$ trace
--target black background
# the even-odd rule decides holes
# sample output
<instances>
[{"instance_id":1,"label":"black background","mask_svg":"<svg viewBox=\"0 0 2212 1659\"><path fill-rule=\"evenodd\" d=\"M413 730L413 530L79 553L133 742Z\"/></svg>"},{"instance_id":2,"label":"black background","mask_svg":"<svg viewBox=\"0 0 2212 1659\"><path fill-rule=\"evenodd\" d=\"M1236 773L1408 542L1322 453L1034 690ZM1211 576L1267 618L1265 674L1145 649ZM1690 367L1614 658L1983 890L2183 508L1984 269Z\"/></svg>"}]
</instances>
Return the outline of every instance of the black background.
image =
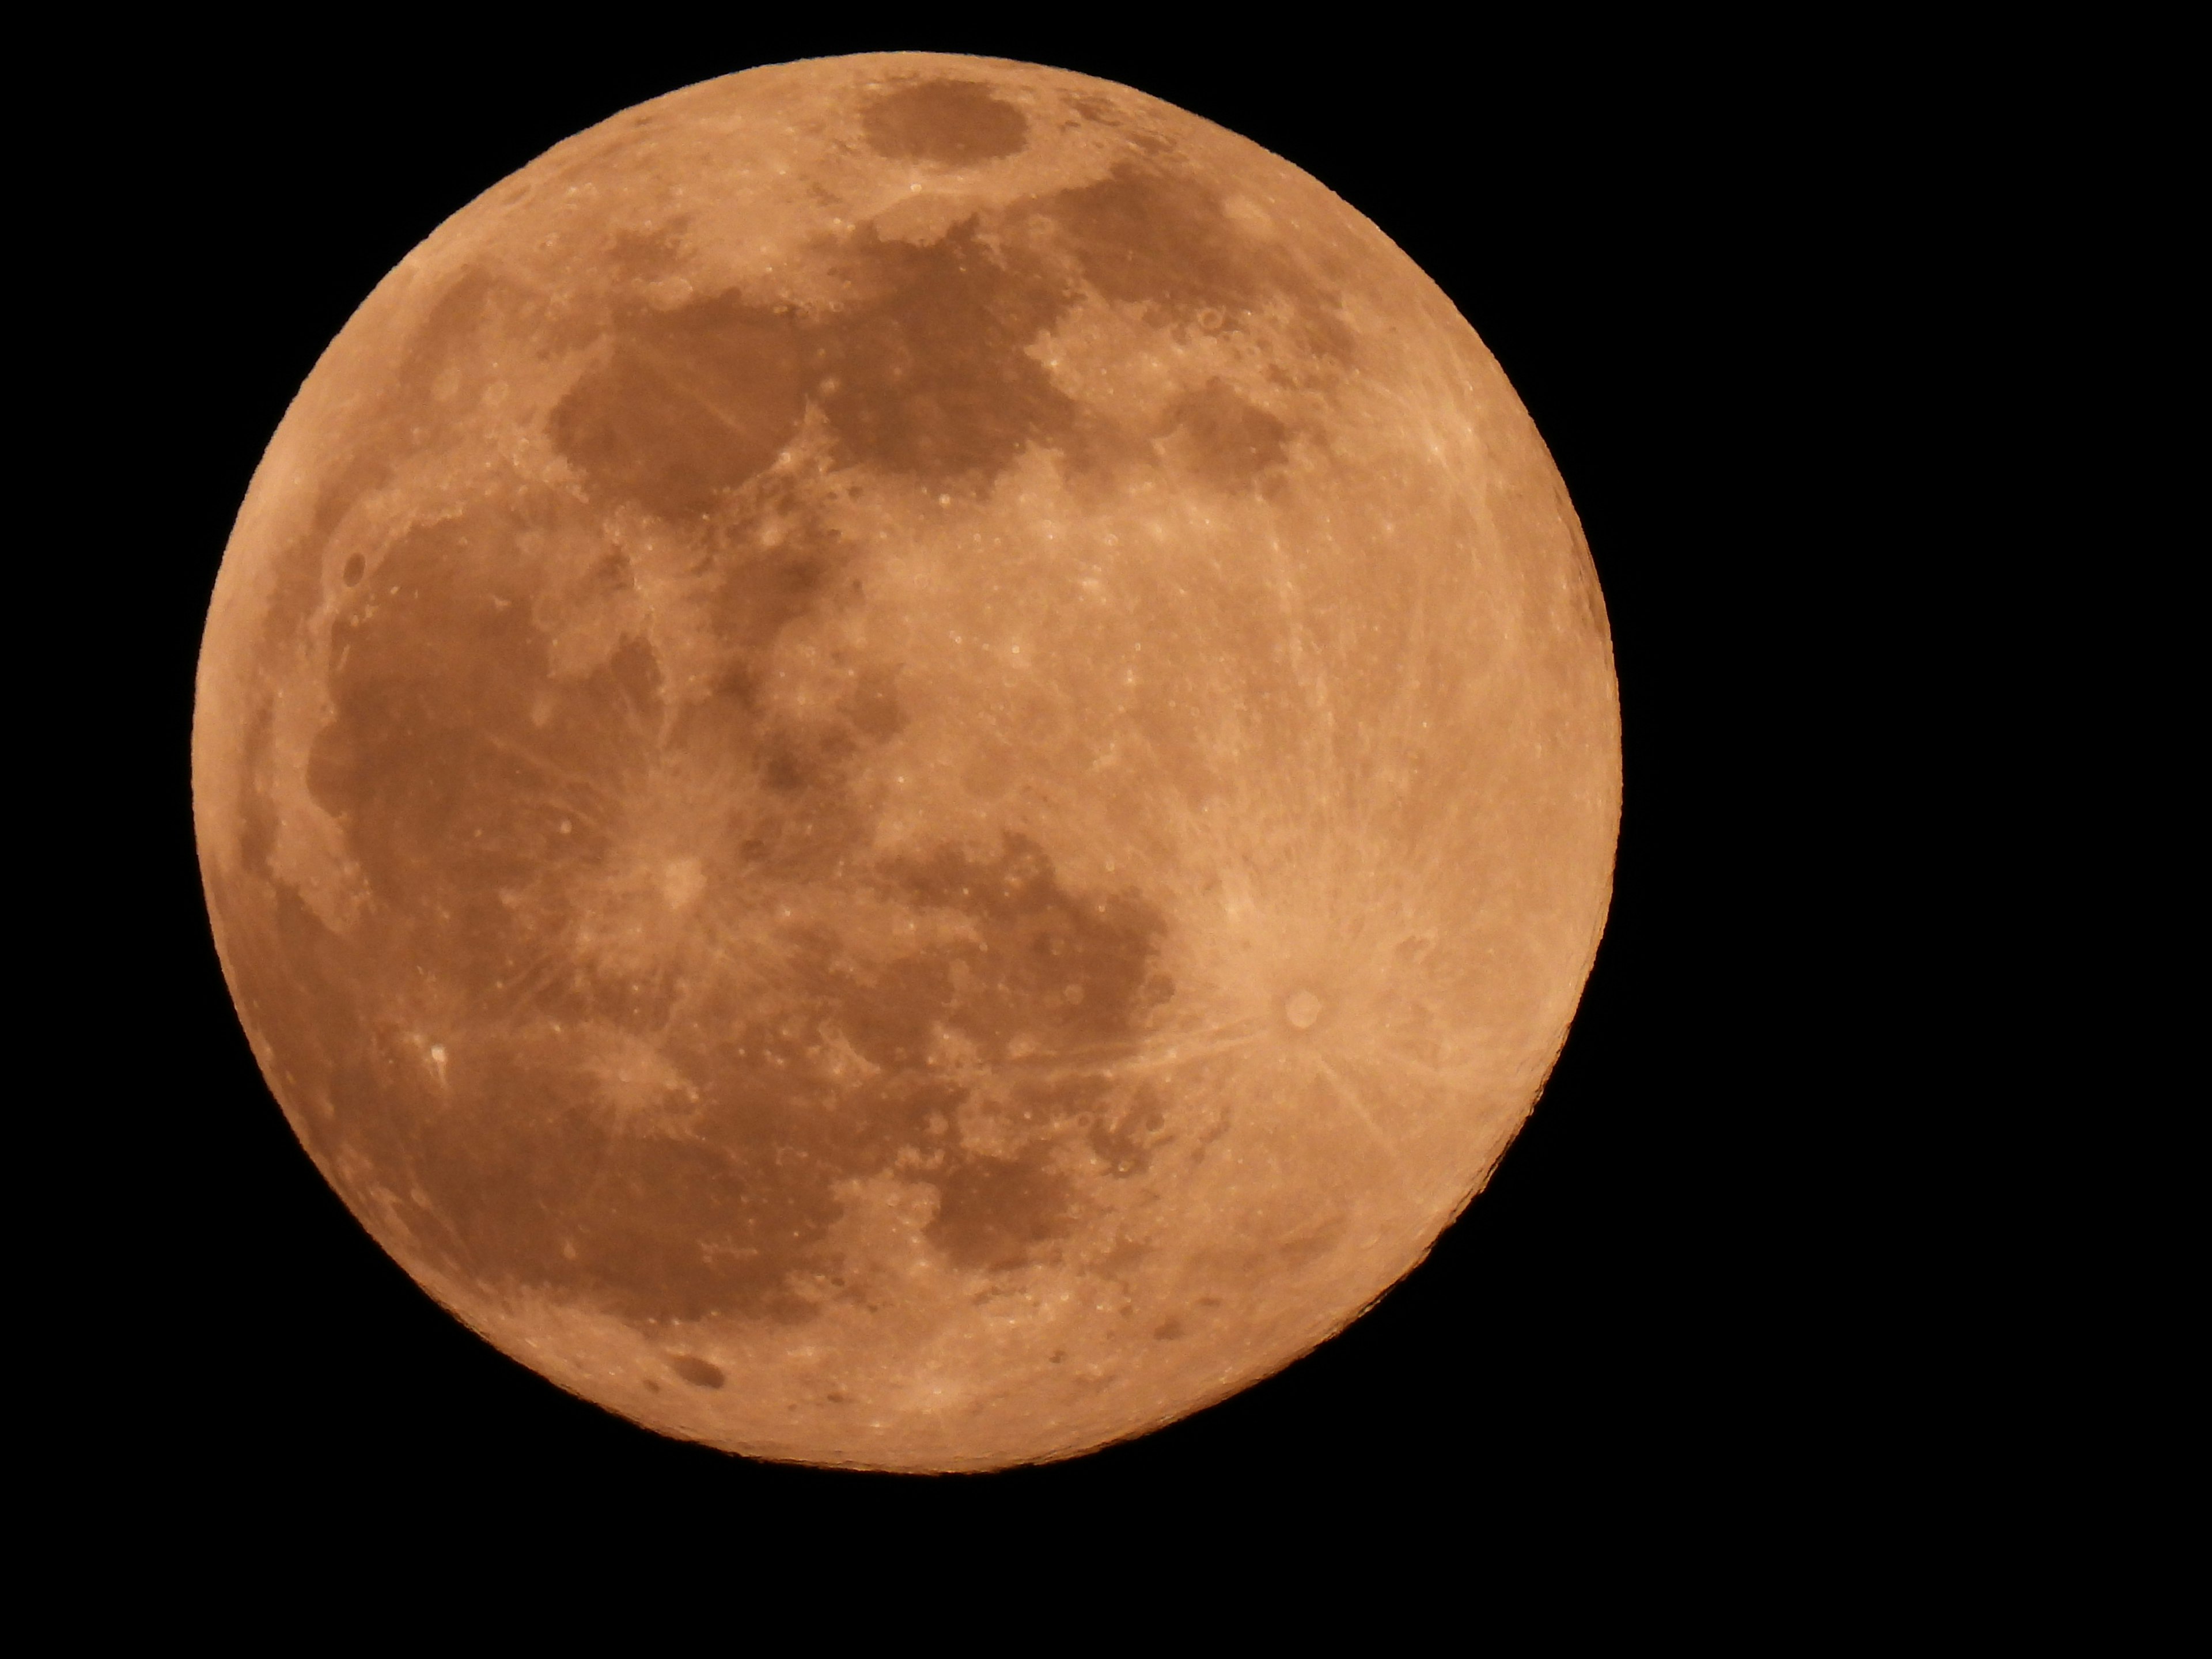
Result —
<instances>
[{"instance_id":1,"label":"black background","mask_svg":"<svg viewBox=\"0 0 2212 1659\"><path fill-rule=\"evenodd\" d=\"M108 1156L143 1171L144 1196L90 1216L127 1254L93 1323L112 1395L92 1435L123 1443L112 1496L173 1527L217 1511L283 1532L396 1503L424 1522L554 1542L623 1532L1009 1539L1135 1516L1168 1534L1264 1527L1326 1539L1497 1526L1571 1540L1613 1528L1658 1543L1712 1513L1802 1508L1848 1460L1855 1407L1835 1397L1847 1318L1813 1239L1827 1201L1814 1171L1838 1127L1838 1066L1808 1028L1809 939L1841 926L1806 827L1835 809L1802 783L1819 719L1798 663L1829 604L1838 538L1806 378L1832 379L1869 348L1850 320L1857 198L1835 156L1881 112L1820 93L1804 60L1778 50L1750 91L1717 46L1670 24L1419 37L1382 17L1370 33L1254 41L1150 13L1091 36L1041 27L743 29L465 44L416 21L307 43L184 29L149 45L112 96L131 151L107 182L131 204L106 258L158 275L160 301L130 312L131 395L147 456L142 487L112 512L131 529L131 659L103 705L125 775L131 949L100 972L142 1012L110 1045L125 1085ZM445 216L560 139L660 92L764 61L905 46L1031 59L1123 82L1231 127L1306 168L1375 221L1446 289L1498 357L1552 447L1589 534L1613 625L1626 726L1626 799L1613 912L1578 1018L1540 1106L1486 1192L1417 1272L1350 1330L1273 1380L1146 1439L1041 1469L922 1480L755 1464L648 1435L538 1380L444 1315L370 1242L308 1164L259 1078L221 981L202 907L188 805L191 676L208 592L253 465L314 359L379 278Z\"/></svg>"}]
</instances>

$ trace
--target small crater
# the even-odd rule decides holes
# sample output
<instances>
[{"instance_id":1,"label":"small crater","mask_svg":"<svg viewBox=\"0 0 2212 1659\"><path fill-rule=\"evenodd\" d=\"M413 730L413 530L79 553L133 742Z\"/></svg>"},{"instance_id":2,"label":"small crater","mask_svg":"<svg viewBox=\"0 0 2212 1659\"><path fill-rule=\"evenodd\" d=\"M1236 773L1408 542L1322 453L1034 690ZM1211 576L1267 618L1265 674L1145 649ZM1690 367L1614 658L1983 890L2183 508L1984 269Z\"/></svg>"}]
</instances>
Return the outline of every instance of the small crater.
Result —
<instances>
[{"instance_id":1,"label":"small crater","mask_svg":"<svg viewBox=\"0 0 2212 1659\"><path fill-rule=\"evenodd\" d=\"M1321 1000L1310 991L1300 990L1288 998L1284 1005L1284 1016L1290 1026L1300 1030L1310 1030L1318 1020L1324 1008Z\"/></svg>"},{"instance_id":2,"label":"small crater","mask_svg":"<svg viewBox=\"0 0 2212 1659\"><path fill-rule=\"evenodd\" d=\"M726 1375L718 1366L695 1356L679 1355L670 1358L670 1367L684 1381L696 1387L708 1389L720 1389L726 1384Z\"/></svg>"},{"instance_id":3,"label":"small crater","mask_svg":"<svg viewBox=\"0 0 2212 1659\"><path fill-rule=\"evenodd\" d=\"M903 87L878 99L862 118L868 143L877 154L889 159L927 161L955 167L1015 155L1027 145L1028 121L1018 109L994 96L988 88L973 82L939 81Z\"/></svg>"}]
</instances>

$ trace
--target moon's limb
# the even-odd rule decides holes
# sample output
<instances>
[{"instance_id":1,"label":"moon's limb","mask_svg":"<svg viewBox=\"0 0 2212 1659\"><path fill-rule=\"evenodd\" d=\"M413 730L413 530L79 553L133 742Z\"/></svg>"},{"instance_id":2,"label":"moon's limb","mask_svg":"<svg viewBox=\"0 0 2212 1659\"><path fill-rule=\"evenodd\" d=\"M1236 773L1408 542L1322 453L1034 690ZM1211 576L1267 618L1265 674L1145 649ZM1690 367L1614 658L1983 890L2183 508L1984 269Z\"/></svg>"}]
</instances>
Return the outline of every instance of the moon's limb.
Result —
<instances>
[{"instance_id":1,"label":"moon's limb","mask_svg":"<svg viewBox=\"0 0 2212 1659\"><path fill-rule=\"evenodd\" d=\"M203 869L225 970L269 1082L318 1164L384 1245L447 1305L524 1363L648 1426L761 1455L887 1468L984 1468L1078 1452L1218 1400L1305 1351L1396 1281L1488 1175L1556 1056L1604 920L1620 795L1619 724L1603 605L1565 489L1510 387L1450 303L1370 223L1279 158L1127 88L1019 64L901 53L759 70L655 100L558 147L451 219L376 289L309 377L258 471L218 579L201 660L193 772Z\"/></svg>"}]
</instances>

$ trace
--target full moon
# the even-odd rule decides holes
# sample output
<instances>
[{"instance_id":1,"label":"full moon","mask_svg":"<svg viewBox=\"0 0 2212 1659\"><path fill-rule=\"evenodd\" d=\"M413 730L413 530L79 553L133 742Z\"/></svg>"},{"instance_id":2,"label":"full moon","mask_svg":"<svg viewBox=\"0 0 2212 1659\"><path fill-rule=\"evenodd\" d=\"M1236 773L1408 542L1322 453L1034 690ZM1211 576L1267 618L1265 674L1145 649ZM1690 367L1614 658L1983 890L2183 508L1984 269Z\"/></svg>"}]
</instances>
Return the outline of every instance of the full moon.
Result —
<instances>
[{"instance_id":1,"label":"full moon","mask_svg":"<svg viewBox=\"0 0 2212 1659\"><path fill-rule=\"evenodd\" d=\"M254 475L215 586L198 669L192 755L197 839L218 953L258 1064L304 1147L362 1224L429 1294L505 1353L649 1429L757 1457L882 1470L973 1471L1073 1455L1166 1424L1270 1375L1343 1327L1409 1271L1490 1176L1558 1056L1607 915L1621 786L1617 695L1603 599L1561 477L1501 370L1444 295L1374 225L1293 165L1206 121L1117 84L998 59L887 53L756 69L649 101L562 143L456 213L374 289L301 386Z\"/></svg>"}]
</instances>

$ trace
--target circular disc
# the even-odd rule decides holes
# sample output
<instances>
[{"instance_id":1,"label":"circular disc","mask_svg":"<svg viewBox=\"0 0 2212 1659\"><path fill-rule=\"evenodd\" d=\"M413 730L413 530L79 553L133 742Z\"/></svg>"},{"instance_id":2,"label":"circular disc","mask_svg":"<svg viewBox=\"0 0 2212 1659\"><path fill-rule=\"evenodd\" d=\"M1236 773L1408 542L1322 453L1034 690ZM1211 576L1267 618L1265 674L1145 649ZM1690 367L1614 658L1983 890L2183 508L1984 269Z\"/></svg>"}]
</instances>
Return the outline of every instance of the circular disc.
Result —
<instances>
[{"instance_id":1,"label":"circular disc","mask_svg":"<svg viewBox=\"0 0 2212 1659\"><path fill-rule=\"evenodd\" d=\"M974 1469L1071 1455L1169 1421L1273 1371L1339 1328L1410 1269L1486 1178L1542 1085L1589 967L1607 902L1620 786L1617 700L1601 597L1561 479L1500 370L1443 295L1371 224L1295 167L1204 121L1117 85L998 60L895 53L759 69L656 99L559 146L457 214L380 283L319 362L268 448L222 562L202 650L193 746L197 831L219 952L256 1055L301 1140L361 1221L431 1294L509 1355L650 1428L773 1459L895 1469Z\"/></svg>"}]
</instances>

